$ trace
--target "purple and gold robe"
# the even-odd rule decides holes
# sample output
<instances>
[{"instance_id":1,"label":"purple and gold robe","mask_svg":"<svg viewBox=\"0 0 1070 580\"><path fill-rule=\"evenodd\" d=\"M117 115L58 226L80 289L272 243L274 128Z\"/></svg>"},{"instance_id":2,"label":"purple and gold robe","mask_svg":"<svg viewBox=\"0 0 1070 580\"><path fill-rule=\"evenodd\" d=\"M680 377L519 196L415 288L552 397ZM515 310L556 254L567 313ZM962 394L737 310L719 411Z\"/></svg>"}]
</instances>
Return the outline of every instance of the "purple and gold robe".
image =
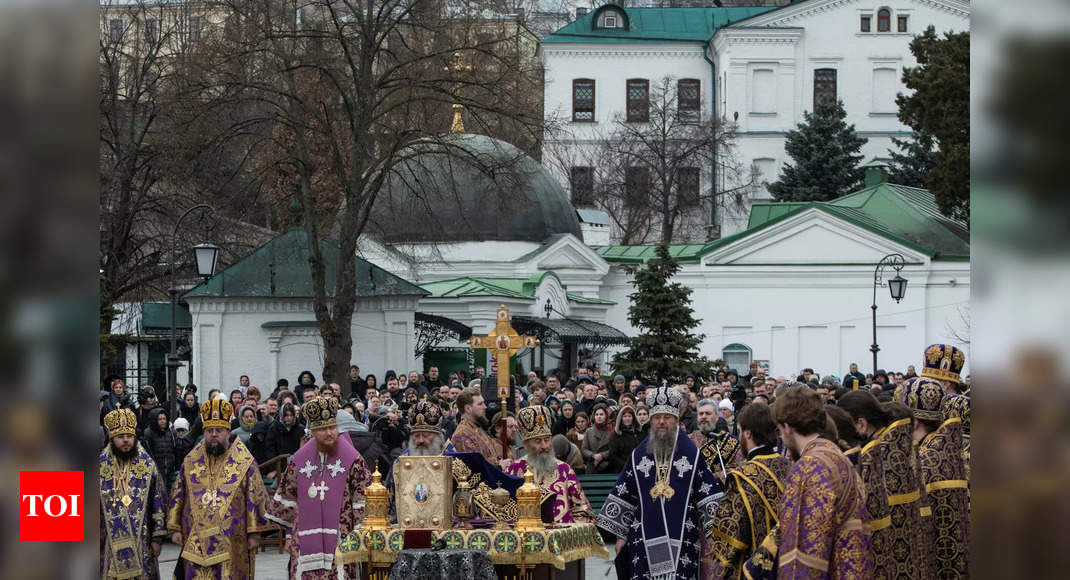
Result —
<instances>
[{"instance_id":1,"label":"purple and gold robe","mask_svg":"<svg viewBox=\"0 0 1070 580\"><path fill-rule=\"evenodd\" d=\"M184 579L189 580L253 579L255 554L247 548L248 535L268 530L271 526L263 516L268 497L258 466L249 450L236 438L222 457L213 457L207 454L203 439L190 451L183 462L172 490L171 507L167 522L169 532L182 532L184 545L180 556L185 560Z\"/></svg>"},{"instance_id":2,"label":"purple and gold robe","mask_svg":"<svg viewBox=\"0 0 1070 580\"><path fill-rule=\"evenodd\" d=\"M166 500L164 485L154 462L141 445L137 443L137 455L131 461L126 474L129 505L124 505L122 484L118 481L123 471L109 444L101 453L99 478L100 492L100 578L105 579L126 579L131 578L155 580L159 577L159 565L151 547L151 541L162 542L167 535L165 524Z\"/></svg>"},{"instance_id":3,"label":"purple and gold robe","mask_svg":"<svg viewBox=\"0 0 1070 580\"><path fill-rule=\"evenodd\" d=\"M710 560L710 576L717 578L742 578L744 563L758 547L777 522L777 511L784 488L784 484L792 466L791 461L777 453L756 456L729 472L725 493L714 517L709 553L704 553L704 564Z\"/></svg>"},{"instance_id":4,"label":"purple and gold robe","mask_svg":"<svg viewBox=\"0 0 1070 580\"><path fill-rule=\"evenodd\" d=\"M874 564L873 575L874 580L890 580L894 577L895 565L893 551L893 539L892 520L885 482L885 462L889 447L881 438L887 428L881 428L874 433L872 439L862 445L857 456L857 468L866 492L865 499L866 511L869 517L869 526L871 533L870 542L872 547Z\"/></svg>"},{"instance_id":5,"label":"purple and gold robe","mask_svg":"<svg viewBox=\"0 0 1070 580\"><path fill-rule=\"evenodd\" d=\"M910 419L901 419L890 424L879 436L880 444L885 447L883 465L884 476L883 487L886 494L890 521L888 537L890 548L888 577L896 579L910 579L923 580L931 577L933 550L932 544L917 542L923 533L921 520L922 492L913 439L913 427Z\"/></svg>"},{"instance_id":6,"label":"purple and gold robe","mask_svg":"<svg viewBox=\"0 0 1070 580\"><path fill-rule=\"evenodd\" d=\"M371 475L364 460L353 447L349 438L343 435L339 437L339 450L337 454L324 458L318 457L315 440L310 440L293 456L268 507L267 518L287 528L286 550L290 556L289 575L290 579L313 580L358 577L357 564L346 565L342 576L337 567L332 565L338 540L350 534L363 520L365 501L364 491L371 482ZM313 513L320 501L307 498L310 486L319 484L321 478L328 488L324 495L337 507L329 513ZM312 539L320 540L317 550L302 549L302 540L307 541Z\"/></svg>"},{"instance_id":7,"label":"purple and gold robe","mask_svg":"<svg viewBox=\"0 0 1070 580\"><path fill-rule=\"evenodd\" d=\"M943 579L969 578L969 492L962 455L961 422L960 418L951 418L919 442L918 447L921 476L932 513L931 519L934 532L936 578Z\"/></svg>"},{"instance_id":8,"label":"purple and gold robe","mask_svg":"<svg viewBox=\"0 0 1070 580\"><path fill-rule=\"evenodd\" d=\"M576 475L568 464L555 459L557 465L553 479L535 474L535 482L543 491L556 494L553 512L555 523L591 523L594 518L593 511ZM522 478L527 468L527 461L522 458L508 465L505 473Z\"/></svg>"},{"instance_id":9,"label":"purple and gold robe","mask_svg":"<svg viewBox=\"0 0 1070 580\"><path fill-rule=\"evenodd\" d=\"M478 452L490 463L496 466L500 466L502 458L502 448L499 442L494 440L483 430L476 425L466 420L462 420L455 430L449 442L451 446L448 450L459 452Z\"/></svg>"},{"instance_id":10,"label":"purple and gold robe","mask_svg":"<svg viewBox=\"0 0 1070 580\"><path fill-rule=\"evenodd\" d=\"M860 477L849 460L832 441L819 437L807 444L789 474L779 511L778 578L782 580L801 578L851 579L872 577L874 565L868 517L865 507L865 491Z\"/></svg>"},{"instance_id":11,"label":"purple and gold robe","mask_svg":"<svg viewBox=\"0 0 1070 580\"><path fill-rule=\"evenodd\" d=\"M745 461L738 439L726 433L710 437L699 431L695 431L688 436L695 443L713 475L724 487L729 470L739 467ZM701 580L713 580L716 568L714 560L711 556L714 550L711 538L704 537L702 541L702 561L700 575Z\"/></svg>"}]
</instances>

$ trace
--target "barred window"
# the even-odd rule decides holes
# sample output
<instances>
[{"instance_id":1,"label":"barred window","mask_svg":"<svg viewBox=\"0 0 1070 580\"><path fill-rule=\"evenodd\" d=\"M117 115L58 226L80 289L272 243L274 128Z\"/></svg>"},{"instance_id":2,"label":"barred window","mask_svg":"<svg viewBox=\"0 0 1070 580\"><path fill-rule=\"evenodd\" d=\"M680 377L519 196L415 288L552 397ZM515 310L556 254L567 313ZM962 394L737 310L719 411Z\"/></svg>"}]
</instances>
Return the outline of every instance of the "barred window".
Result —
<instances>
[{"instance_id":1,"label":"barred window","mask_svg":"<svg viewBox=\"0 0 1070 580\"><path fill-rule=\"evenodd\" d=\"M647 122L649 119L649 81L645 79L629 79L626 84L627 88L627 122Z\"/></svg>"},{"instance_id":2,"label":"barred window","mask_svg":"<svg viewBox=\"0 0 1070 580\"><path fill-rule=\"evenodd\" d=\"M638 209L644 207L647 203L650 187L650 172L649 167L643 166L628 166L625 171L625 180L624 203L626 209Z\"/></svg>"},{"instance_id":3,"label":"barred window","mask_svg":"<svg viewBox=\"0 0 1070 580\"><path fill-rule=\"evenodd\" d=\"M573 121L590 122L594 122L595 104L595 81L590 79L575 79L573 82Z\"/></svg>"},{"instance_id":4,"label":"barred window","mask_svg":"<svg viewBox=\"0 0 1070 580\"><path fill-rule=\"evenodd\" d=\"M678 111L680 117L690 119L697 119L700 113L700 81L696 79L680 79L677 84L677 89Z\"/></svg>"},{"instance_id":5,"label":"barred window","mask_svg":"<svg viewBox=\"0 0 1070 580\"><path fill-rule=\"evenodd\" d=\"M823 68L814 70L814 89L813 100L815 109L821 104L827 102L835 102L837 98L837 69Z\"/></svg>"},{"instance_id":6,"label":"barred window","mask_svg":"<svg viewBox=\"0 0 1070 580\"><path fill-rule=\"evenodd\" d=\"M116 44L122 42L124 31L124 25L122 19L111 19L109 22L109 39L111 43Z\"/></svg>"},{"instance_id":7,"label":"barred window","mask_svg":"<svg viewBox=\"0 0 1070 580\"><path fill-rule=\"evenodd\" d=\"M572 204L577 207L593 205L594 198L594 168L587 166L572 166L570 174L570 184L571 186Z\"/></svg>"},{"instance_id":8,"label":"barred window","mask_svg":"<svg viewBox=\"0 0 1070 580\"><path fill-rule=\"evenodd\" d=\"M677 188L677 204L681 207L692 207L698 205L700 200L700 175L699 168L695 167L682 167L677 170L676 186Z\"/></svg>"},{"instance_id":9,"label":"barred window","mask_svg":"<svg viewBox=\"0 0 1070 580\"><path fill-rule=\"evenodd\" d=\"M146 42L151 43L157 42L159 33L158 26L158 20L154 19L146 19L144 22L144 30Z\"/></svg>"}]
</instances>

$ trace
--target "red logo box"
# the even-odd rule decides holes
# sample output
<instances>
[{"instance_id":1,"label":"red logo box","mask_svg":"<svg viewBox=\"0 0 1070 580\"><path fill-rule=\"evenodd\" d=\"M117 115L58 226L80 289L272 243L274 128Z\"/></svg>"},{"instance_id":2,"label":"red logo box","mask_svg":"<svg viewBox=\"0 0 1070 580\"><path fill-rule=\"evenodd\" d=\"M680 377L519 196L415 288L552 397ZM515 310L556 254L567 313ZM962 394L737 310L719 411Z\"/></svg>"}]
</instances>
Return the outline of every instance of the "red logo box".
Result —
<instances>
[{"instance_id":1,"label":"red logo box","mask_svg":"<svg viewBox=\"0 0 1070 580\"><path fill-rule=\"evenodd\" d=\"M84 489L84 471L21 471L19 488L20 518L19 541L84 541L85 494Z\"/></svg>"}]
</instances>

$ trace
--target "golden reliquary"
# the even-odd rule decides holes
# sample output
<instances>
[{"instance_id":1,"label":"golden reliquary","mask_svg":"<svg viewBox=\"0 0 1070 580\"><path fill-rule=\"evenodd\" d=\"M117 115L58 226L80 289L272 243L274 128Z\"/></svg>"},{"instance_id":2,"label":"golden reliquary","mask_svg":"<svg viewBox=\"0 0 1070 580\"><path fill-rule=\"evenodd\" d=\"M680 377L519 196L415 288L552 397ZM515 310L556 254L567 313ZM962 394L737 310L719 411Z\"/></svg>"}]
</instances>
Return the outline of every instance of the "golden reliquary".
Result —
<instances>
[{"instance_id":1,"label":"golden reliquary","mask_svg":"<svg viewBox=\"0 0 1070 580\"><path fill-rule=\"evenodd\" d=\"M396 464L394 476L395 494L395 503L399 528L407 529L442 529L452 527L453 493L451 464L452 458L448 456L428 456L424 457L402 456Z\"/></svg>"}]
</instances>

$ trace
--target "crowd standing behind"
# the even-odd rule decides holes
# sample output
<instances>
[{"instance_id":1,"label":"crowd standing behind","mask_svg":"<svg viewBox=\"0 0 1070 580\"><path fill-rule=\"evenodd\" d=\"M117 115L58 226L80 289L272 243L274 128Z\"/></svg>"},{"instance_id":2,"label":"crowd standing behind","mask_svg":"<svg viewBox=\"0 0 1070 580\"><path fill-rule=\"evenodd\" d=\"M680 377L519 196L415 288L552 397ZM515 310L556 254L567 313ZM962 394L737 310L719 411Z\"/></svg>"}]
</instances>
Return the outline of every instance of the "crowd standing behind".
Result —
<instances>
[{"instance_id":1,"label":"crowd standing behind","mask_svg":"<svg viewBox=\"0 0 1070 580\"><path fill-rule=\"evenodd\" d=\"M853 362L841 377L804 368L796 376L767 376L765 368L752 362L744 374L725 365L706 377L684 376L654 386L623 375L608 377L598 368L579 367L567 372L530 372L515 390L516 411L528 406L545 406L550 412L550 450L578 474L619 474L629 463L629 456L649 436L653 417L646 398L649 389L668 388L680 393L679 425L699 449L714 449L706 457L711 471L732 497L734 471L756 456L776 465L780 476L789 468L772 460L834 453L812 443L816 435L828 440L856 465L867 488L887 485L886 474L872 468L894 453L899 461L926 467L920 478L937 478L932 440L949 405L957 407L956 418L966 414L959 435L968 474L970 376L949 372L935 410L912 390L919 377L913 364L902 371L863 374ZM507 414L504 448L497 424L502 412L497 402L488 405L484 417L458 416L458 399L466 387L479 386L485 370L444 372L432 365L426 373L386 371L381 381L373 374L362 375L355 364L343 381L320 385L311 370L300 372L292 389L288 379L279 379L268 397L243 374L235 387L209 390L207 400L223 399L232 403L229 440L239 439L249 450L265 476L279 476L267 464L275 457L295 454L311 435L301 407L317 397L333 398L338 406L338 430L347 433L369 468L386 474L410 442L409 410L424 400L442 409L442 436L448 442L460 425L485 431L492 439L502 463L519 459L525 451L512 412ZM138 438L154 463L169 494L184 459L203 434L197 386L176 386L177 412L157 400L155 387L146 385L134 393L120 377L110 377L100 398L101 450L108 444L103 418L111 411L130 408L136 417ZM904 564L895 562L887 547L907 533L895 502L871 493L864 510L877 523L896 517L895 524L873 529L877 568L901 572ZM804 391L827 408L819 429L775 406L791 389ZM717 537L703 541L703 556L718 564L721 573L737 574L752 563L738 548L718 561L713 558ZM796 423L791 441L783 441L785 417ZM935 500L962 507L958 495L936 496ZM911 511L910 526L926 525L925 518ZM924 569L948 569L950 564L933 562ZM865 444L888 439L878 448ZM784 493L803 493L801 488L790 488ZM928 523L930 537L939 532ZM851 509L862 509L855 497ZM747 547L758 557L757 545ZM966 558L961 548L955 557Z\"/></svg>"}]
</instances>

